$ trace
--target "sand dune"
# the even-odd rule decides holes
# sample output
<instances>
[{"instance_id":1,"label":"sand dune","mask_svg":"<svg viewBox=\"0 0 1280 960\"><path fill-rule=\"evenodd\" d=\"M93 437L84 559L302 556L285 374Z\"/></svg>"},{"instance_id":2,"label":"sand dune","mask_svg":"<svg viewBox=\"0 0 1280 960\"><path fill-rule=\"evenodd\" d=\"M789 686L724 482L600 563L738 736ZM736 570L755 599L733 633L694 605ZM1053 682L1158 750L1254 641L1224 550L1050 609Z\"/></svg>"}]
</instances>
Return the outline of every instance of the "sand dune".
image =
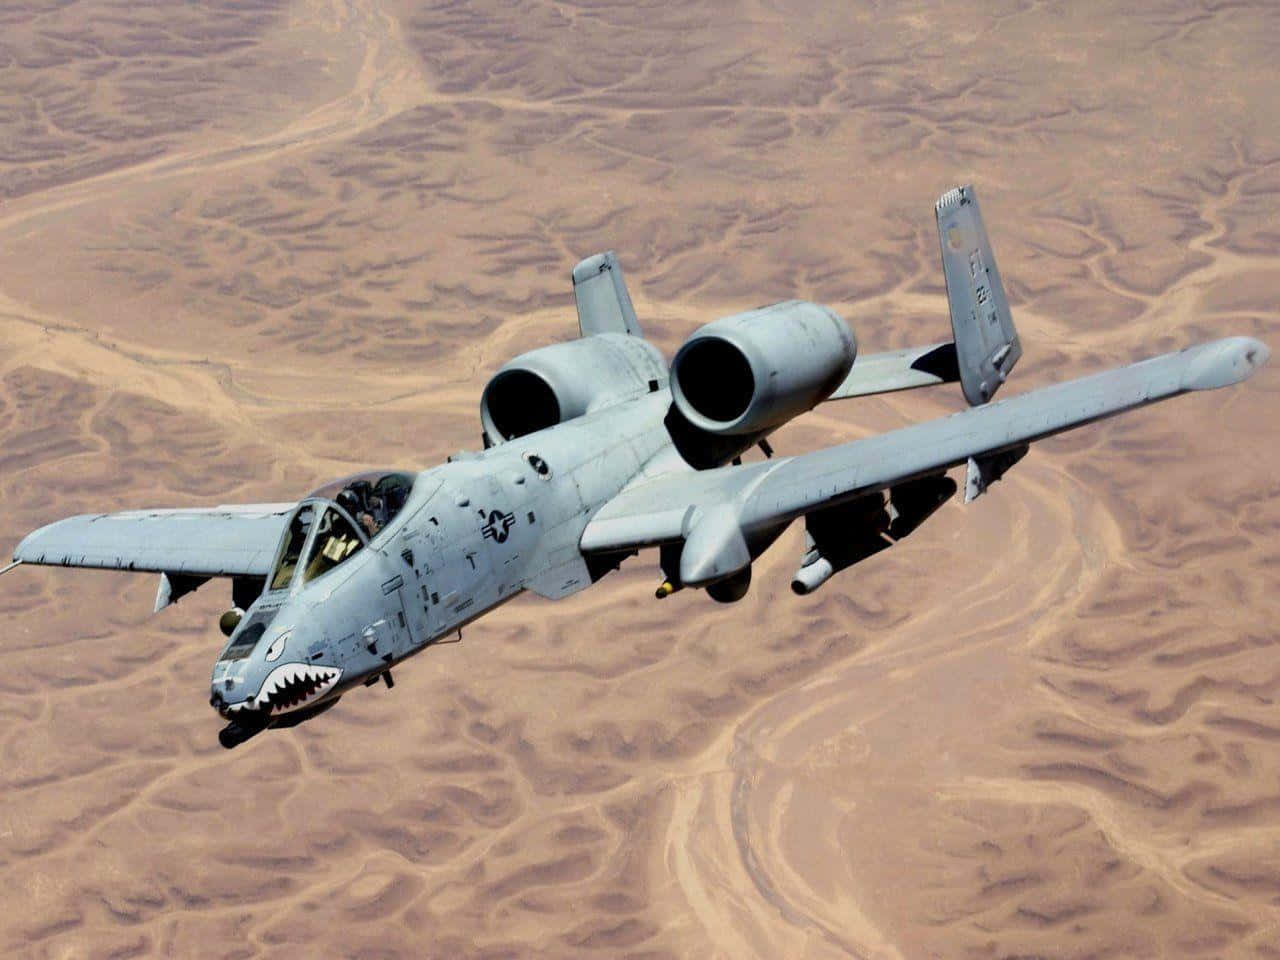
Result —
<instances>
[{"instance_id":1,"label":"sand dune","mask_svg":"<svg viewBox=\"0 0 1280 960\"><path fill-rule=\"evenodd\" d=\"M731 609L686 592L655 603L656 565L646 556L569 602L520 599L398 671L396 689L359 691L318 721L222 752L205 698L225 591L214 583L153 618L151 578L23 568L0 581L8 632L0 656L0 950L25 956L1004 957L1280 957L1280 666L1276 665L1280 373L1268 368L1243 388L1179 400L1044 443L978 503L946 506L922 531L801 600L787 588L802 545L793 530L759 563L751 595ZM426 466L478 441L477 399L489 375L511 354L575 334L567 271L582 255L617 248L645 327L669 355L699 322L787 296L822 300L846 314L867 350L940 340L947 328L930 201L954 182L977 183L1026 349L1010 393L1232 331L1280 342L1280 151L1275 115L1277 9L1268 2L1044 5L916 2L865 8L807 2L454 4L387 0L128 4L10 3L0 22L0 546L55 518L85 510L286 499L365 464ZM773 445L789 453L957 410L958 390L833 404L780 431Z\"/></svg>"}]
</instances>

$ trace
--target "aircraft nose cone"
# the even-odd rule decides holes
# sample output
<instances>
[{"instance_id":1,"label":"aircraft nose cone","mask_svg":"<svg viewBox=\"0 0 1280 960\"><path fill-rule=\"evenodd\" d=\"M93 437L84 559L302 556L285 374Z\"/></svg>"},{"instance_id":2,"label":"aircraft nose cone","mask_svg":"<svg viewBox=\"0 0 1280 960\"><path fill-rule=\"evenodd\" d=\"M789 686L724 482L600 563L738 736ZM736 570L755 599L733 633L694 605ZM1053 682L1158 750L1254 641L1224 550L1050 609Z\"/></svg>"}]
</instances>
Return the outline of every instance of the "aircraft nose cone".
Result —
<instances>
[{"instance_id":1,"label":"aircraft nose cone","mask_svg":"<svg viewBox=\"0 0 1280 960\"><path fill-rule=\"evenodd\" d=\"M232 702L229 698L230 694L223 683L214 683L211 687L211 692L209 700L210 706L221 715L225 717L230 715L241 704Z\"/></svg>"},{"instance_id":2,"label":"aircraft nose cone","mask_svg":"<svg viewBox=\"0 0 1280 960\"><path fill-rule=\"evenodd\" d=\"M211 707L222 716L227 717L236 712L252 706L252 698L246 696L246 688L242 677L215 669L214 677L211 681L209 702Z\"/></svg>"}]
</instances>

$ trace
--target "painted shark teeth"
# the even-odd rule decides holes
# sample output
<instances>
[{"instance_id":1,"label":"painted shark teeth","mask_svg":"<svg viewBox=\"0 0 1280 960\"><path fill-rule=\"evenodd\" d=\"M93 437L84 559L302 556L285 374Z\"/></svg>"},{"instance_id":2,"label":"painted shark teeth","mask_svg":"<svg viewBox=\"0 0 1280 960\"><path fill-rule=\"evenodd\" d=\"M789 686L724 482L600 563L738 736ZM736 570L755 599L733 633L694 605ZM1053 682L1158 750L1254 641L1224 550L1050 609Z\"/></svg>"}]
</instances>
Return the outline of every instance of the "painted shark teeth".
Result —
<instances>
[{"instance_id":1,"label":"painted shark teeth","mask_svg":"<svg viewBox=\"0 0 1280 960\"><path fill-rule=\"evenodd\" d=\"M300 708L318 699L336 685L343 672L339 668L301 663L288 663L275 668L265 679L257 696L242 703L239 707L267 711L271 713L283 713Z\"/></svg>"}]
</instances>

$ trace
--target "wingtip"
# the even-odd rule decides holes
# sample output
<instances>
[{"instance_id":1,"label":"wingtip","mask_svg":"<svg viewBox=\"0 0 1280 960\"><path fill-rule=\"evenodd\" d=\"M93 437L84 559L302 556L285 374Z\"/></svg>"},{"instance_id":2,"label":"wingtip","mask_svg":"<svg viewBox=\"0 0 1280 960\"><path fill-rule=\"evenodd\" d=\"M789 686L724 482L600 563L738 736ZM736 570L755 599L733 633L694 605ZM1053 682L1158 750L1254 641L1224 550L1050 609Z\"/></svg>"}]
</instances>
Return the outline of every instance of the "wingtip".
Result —
<instances>
[{"instance_id":1,"label":"wingtip","mask_svg":"<svg viewBox=\"0 0 1280 960\"><path fill-rule=\"evenodd\" d=\"M65 521L59 520L36 529L27 534L17 545L13 551L13 560L15 564L24 562L38 564L43 562L44 556L43 551L37 551L37 547L42 536L51 528Z\"/></svg>"},{"instance_id":2,"label":"wingtip","mask_svg":"<svg viewBox=\"0 0 1280 960\"><path fill-rule=\"evenodd\" d=\"M1269 347L1263 342L1253 338L1244 338L1252 343L1250 349L1246 351L1246 359L1251 367L1250 374L1265 365L1269 361L1271 354Z\"/></svg>"},{"instance_id":3,"label":"wingtip","mask_svg":"<svg viewBox=\"0 0 1280 960\"><path fill-rule=\"evenodd\" d=\"M1268 362L1270 355L1270 348L1260 340L1245 336L1235 336L1191 348L1182 381L1183 387L1189 390L1201 390L1214 389L1242 382L1247 379Z\"/></svg>"}]
</instances>

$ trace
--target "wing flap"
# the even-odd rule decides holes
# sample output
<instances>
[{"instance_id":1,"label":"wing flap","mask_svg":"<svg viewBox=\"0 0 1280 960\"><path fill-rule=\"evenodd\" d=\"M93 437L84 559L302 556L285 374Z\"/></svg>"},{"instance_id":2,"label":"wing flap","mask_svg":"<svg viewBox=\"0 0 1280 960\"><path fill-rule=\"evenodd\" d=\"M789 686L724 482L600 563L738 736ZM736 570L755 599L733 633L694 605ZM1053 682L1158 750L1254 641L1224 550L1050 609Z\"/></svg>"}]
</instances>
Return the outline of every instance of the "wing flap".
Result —
<instances>
[{"instance_id":1,"label":"wing flap","mask_svg":"<svg viewBox=\"0 0 1280 960\"><path fill-rule=\"evenodd\" d=\"M195 577L230 576L265 576L269 571L276 547L294 504L260 504L242 507L140 511L74 516L43 527L28 535L15 550L12 559L25 563L180 574Z\"/></svg>"},{"instance_id":2,"label":"wing flap","mask_svg":"<svg viewBox=\"0 0 1280 960\"><path fill-rule=\"evenodd\" d=\"M1192 390L1211 389L1242 381L1268 360L1267 346L1248 337L1232 337L977 407L946 417L788 459L656 478L626 489L597 512L584 530L580 546L585 552L632 549L680 540L701 513L724 502L735 504L743 531L759 530L903 482L941 472L974 458L999 454L1045 437Z\"/></svg>"}]
</instances>

